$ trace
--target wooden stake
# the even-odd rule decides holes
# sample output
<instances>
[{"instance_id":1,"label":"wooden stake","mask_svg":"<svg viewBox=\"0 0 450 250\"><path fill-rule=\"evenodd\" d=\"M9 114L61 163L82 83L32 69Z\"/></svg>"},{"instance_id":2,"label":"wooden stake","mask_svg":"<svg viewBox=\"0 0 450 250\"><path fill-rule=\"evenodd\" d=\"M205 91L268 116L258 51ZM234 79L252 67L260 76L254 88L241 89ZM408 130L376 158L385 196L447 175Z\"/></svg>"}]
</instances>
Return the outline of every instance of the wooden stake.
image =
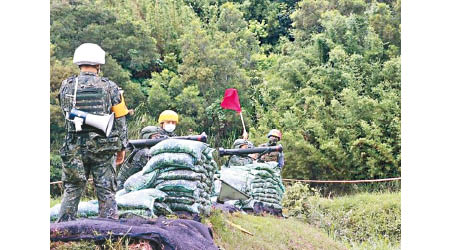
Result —
<instances>
[{"instance_id":1,"label":"wooden stake","mask_svg":"<svg viewBox=\"0 0 450 250\"><path fill-rule=\"evenodd\" d=\"M254 236L254 234L253 234L240 226L241 225L237 225L228 220L226 220L227 223L233 227L234 227L245 233L250 234L248 235Z\"/></svg>"}]
</instances>

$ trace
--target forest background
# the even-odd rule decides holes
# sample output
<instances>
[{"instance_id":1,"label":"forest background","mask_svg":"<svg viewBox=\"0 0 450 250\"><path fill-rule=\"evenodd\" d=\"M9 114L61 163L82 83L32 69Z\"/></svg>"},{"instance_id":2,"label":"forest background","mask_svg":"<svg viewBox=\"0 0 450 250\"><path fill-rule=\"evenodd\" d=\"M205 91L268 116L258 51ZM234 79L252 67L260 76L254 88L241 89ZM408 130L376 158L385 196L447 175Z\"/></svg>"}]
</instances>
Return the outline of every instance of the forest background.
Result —
<instances>
[{"instance_id":1,"label":"forest background","mask_svg":"<svg viewBox=\"0 0 450 250\"><path fill-rule=\"evenodd\" d=\"M168 108L179 113L181 121L176 131L180 134L207 132L211 146L231 147L233 141L243 133L240 119L235 111L221 109L220 104L225 88L238 88L246 126L250 129L250 140L257 144L265 142L267 132L274 127L281 130L286 164L281 174L285 178L320 179L369 179L401 176L401 120L400 1L329 0L279 1L142 0L125 1L103 0L52 0L50 7L50 54L50 105L51 181L60 180L61 161L58 151L62 144L64 133L64 120L56 97L62 80L79 71L71 60L76 47L85 42L98 43L107 53L106 63L102 68L103 74L124 89L127 106L135 111L135 115L129 117L129 139L136 139L142 126L155 125L159 113Z\"/></svg>"}]
</instances>

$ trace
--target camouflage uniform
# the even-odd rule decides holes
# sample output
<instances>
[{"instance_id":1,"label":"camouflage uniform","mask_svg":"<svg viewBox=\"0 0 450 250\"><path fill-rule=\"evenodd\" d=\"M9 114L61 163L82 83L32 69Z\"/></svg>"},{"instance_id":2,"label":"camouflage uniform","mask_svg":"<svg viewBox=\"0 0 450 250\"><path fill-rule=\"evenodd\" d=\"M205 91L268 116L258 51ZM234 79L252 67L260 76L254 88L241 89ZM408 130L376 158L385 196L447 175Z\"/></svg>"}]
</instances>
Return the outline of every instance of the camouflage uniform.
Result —
<instances>
[{"instance_id":1,"label":"camouflage uniform","mask_svg":"<svg viewBox=\"0 0 450 250\"><path fill-rule=\"evenodd\" d=\"M248 164L252 164L254 160L254 159L248 156L244 156L232 155L229 161L229 166L243 166Z\"/></svg>"},{"instance_id":2,"label":"camouflage uniform","mask_svg":"<svg viewBox=\"0 0 450 250\"><path fill-rule=\"evenodd\" d=\"M247 164L252 164L254 160L254 159L247 155L235 155L231 156L227 165L230 166L243 166ZM239 149L242 145L248 145L248 148L254 148L253 143L247 140L242 139L238 139L233 143L233 146L235 149Z\"/></svg>"},{"instance_id":3,"label":"camouflage uniform","mask_svg":"<svg viewBox=\"0 0 450 250\"><path fill-rule=\"evenodd\" d=\"M284 156L283 152L271 152L261 155L263 156L259 155L259 159L265 162L272 161L278 162L278 167L282 168L284 165ZM259 147L265 147L276 146L277 144L264 143L264 144L259 145Z\"/></svg>"},{"instance_id":4,"label":"camouflage uniform","mask_svg":"<svg viewBox=\"0 0 450 250\"><path fill-rule=\"evenodd\" d=\"M160 133L162 137L171 137L178 136L173 132L168 132L165 130L161 128L161 132Z\"/></svg>"},{"instance_id":5,"label":"camouflage uniform","mask_svg":"<svg viewBox=\"0 0 450 250\"><path fill-rule=\"evenodd\" d=\"M85 187L90 173L92 173L96 192L99 204L99 217L118 218L117 207L115 196L116 189L115 168L116 153L124 149L127 142L127 135L126 117L115 118L113 127L110 137L106 137L102 131L88 125L83 125L81 131L76 132L74 124L66 120L66 135L64 144L60 151L63 162L63 169L62 178L64 186L64 193L60 211L58 221L74 220L77 212L80 199ZM81 72L78 78L77 97L76 108L91 114L102 115L111 114L111 107L121 102L121 97L118 86L113 82L94 73L86 72ZM76 76L63 80L59 94L60 104L64 114L71 111L73 98L69 95L74 95Z\"/></svg>"},{"instance_id":6,"label":"camouflage uniform","mask_svg":"<svg viewBox=\"0 0 450 250\"><path fill-rule=\"evenodd\" d=\"M137 151L131 153L130 156L119 169L117 177L118 190L122 189L125 182L130 176L142 170L143 168L151 157L149 148L143 148L141 149L134 149ZM163 131L161 128L153 126L149 126L141 130L141 139L150 139L150 137L157 136L153 139L164 137L167 137L163 135Z\"/></svg>"}]
</instances>

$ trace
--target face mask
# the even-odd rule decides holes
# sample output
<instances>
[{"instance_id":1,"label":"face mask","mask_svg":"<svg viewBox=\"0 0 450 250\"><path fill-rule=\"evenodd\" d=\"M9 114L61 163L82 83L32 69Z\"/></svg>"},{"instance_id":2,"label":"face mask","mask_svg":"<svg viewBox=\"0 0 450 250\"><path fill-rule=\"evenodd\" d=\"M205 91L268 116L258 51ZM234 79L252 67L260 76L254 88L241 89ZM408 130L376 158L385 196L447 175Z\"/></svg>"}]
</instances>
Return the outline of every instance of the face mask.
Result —
<instances>
[{"instance_id":1,"label":"face mask","mask_svg":"<svg viewBox=\"0 0 450 250\"><path fill-rule=\"evenodd\" d=\"M275 145L277 142L278 141L277 138L270 138L269 141L269 145Z\"/></svg>"},{"instance_id":2,"label":"face mask","mask_svg":"<svg viewBox=\"0 0 450 250\"><path fill-rule=\"evenodd\" d=\"M164 126L164 130L170 133L174 131L176 127L176 125L174 124L165 124Z\"/></svg>"}]
</instances>

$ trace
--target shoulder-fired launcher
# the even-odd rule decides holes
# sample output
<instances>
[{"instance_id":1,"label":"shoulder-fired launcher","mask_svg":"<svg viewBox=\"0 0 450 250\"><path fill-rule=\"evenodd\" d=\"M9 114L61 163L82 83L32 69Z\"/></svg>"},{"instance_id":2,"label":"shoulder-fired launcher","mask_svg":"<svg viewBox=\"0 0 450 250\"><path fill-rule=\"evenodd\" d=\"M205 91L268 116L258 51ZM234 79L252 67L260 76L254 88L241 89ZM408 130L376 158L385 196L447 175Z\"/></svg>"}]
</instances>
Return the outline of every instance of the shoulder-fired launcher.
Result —
<instances>
[{"instance_id":1,"label":"shoulder-fired launcher","mask_svg":"<svg viewBox=\"0 0 450 250\"><path fill-rule=\"evenodd\" d=\"M169 137L153 139L143 139L129 140L128 143L127 148L130 149L138 148L151 147L164 140L169 139L178 139L189 140L205 142L206 144L207 139L207 135L204 133L200 134L202 135L183 136Z\"/></svg>"},{"instance_id":2,"label":"shoulder-fired launcher","mask_svg":"<svg viewBox=\"0 0 450 250\"><path fill-rule=\"evenodd\" d=\"M219 148L218 153L219 151L219 156L221 157L225 155L244 155L253 154L255 153L264 154L272 152L282 152L283 150L281 145L276 145L278 146L264 147L259 147L243 149L229 149Z\"/></svg>"}]
</instances>

